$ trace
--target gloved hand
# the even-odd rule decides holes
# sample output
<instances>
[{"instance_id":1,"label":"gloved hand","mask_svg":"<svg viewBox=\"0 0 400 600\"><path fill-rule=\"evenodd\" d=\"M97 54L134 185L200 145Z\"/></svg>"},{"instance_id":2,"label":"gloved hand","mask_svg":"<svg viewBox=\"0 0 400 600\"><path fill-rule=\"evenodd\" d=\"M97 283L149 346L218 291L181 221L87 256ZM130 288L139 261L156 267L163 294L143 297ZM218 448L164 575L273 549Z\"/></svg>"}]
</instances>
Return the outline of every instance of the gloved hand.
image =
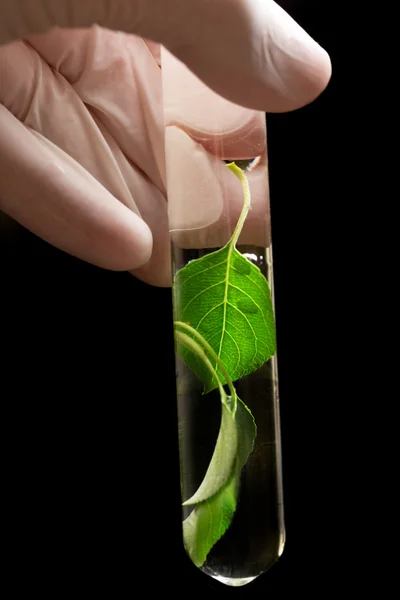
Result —
<instances>
[{"instance_id":1,"label":"gloved hand","mask_svg":"<svg viewBox=\"0 0 400 600\"><path fill-rule=\"evenodd\" d=\"M170 285L168 228L167 224L163 116L159 43L163 45L209 87L228 100L249 108L270 112L291 111L313 101L327 85L331 71L329 56L273 0L6 0L0 3L0 184L0 209L42 238L77 257L108 269L129 270L143 280L155 285Z\"/></svg>"}]
</instances>

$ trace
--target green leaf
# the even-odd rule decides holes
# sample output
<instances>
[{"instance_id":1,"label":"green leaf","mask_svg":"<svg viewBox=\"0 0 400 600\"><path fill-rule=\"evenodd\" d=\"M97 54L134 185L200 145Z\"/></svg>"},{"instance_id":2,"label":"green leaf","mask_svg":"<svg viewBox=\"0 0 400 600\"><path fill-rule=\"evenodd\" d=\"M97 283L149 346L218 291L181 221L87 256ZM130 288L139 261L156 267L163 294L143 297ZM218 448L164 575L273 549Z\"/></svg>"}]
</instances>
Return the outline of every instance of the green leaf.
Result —
<instances>
[{"instance_id":1,"label":"green leaf","mask_svg":"<svg viewBox=\"0 0 400 600\"><path fill-rule=\"evenodd\" d=\"M235 513L239 489L241 471L247 460L248 456L252 451L256 434L256 428L253 416L244 403L237 397L237 408L234 421L236 425L238 442L236 458L233 468L228 480L213 496L202 502L196 504L192 512L183 522L183 535L185 548L194 564L199 567L204 563L211 549L227 530Z\"/></svg>"},{"instance_id":2,"label":"green leaf","mask_svg":"<svg viewBox=\"0 0 400 600\"><path fill-rule=\"evenodd\" d=\"M208 342L224 365L230 377L234 381L254 371L267 361L276 351L275 327L271 294L267 281L258 268L237 251L231 240L226 246L219 250L189 263L176 274L174 283L176 320L188 323ZM203 362L178 343L177 350L189 368L203 381L205 393L217 387L217 382ZM217 364L213 363L221 383L227 383Z\"/></svg>"},{"instance_id":3,"label":"green leaf","mask_svg":"<svg viewBox=\"0 0 400 600\"><path fill-rule=\"evenodd\" d=\"M204 394L228 381L219 365L222 363L230 379L234 381L254 371L267 361L276 351L275 327L272 300L268 282L257 267L238 252L236 246L250 207L250 192L247 179L243 171L233 163L226 166L241 180L244 198L243 207L232 237L226 246L199 259L193 260L176 273L174 280L174 296L175 320L189 324L212 348L219 360L213 360L217 378L198 356L194 356L186 347L178 343L177 350L186 364L204 382Z\"/></svg>"},{"instance_id":4,"label":"green leaf","mask_svg":"<svg viewBox=\"0 0 400 600\"><path fill-rule=\"evenodd\" d=\"M237 396L237 409L235 418L238 431L238 445L236 467L240 473L253 449L254 443L256 436L257 430L254 418L248 406Z\"/></svg>"},{"instance_id":5,"label":"green leaf","mask_svg":"<svg viewBox=\"0 0 400 600\"><path fill-rule=\"evenodd\" d=\"M214 498L196 506L188 518L183 521L183 535L185 548L189 556L195 565L199 568L204 563L210 550L226 531L230 524L236 508L236 488L237 482L235 474L233 474L227 483Z\"/></svg>"},{"instance_id":6,"label":"green leaf","mask_svg":"<svg viewBox=\"0 0 400 600\"><path fill-rule=\"evenodd\" d=\"M195 504L205 501L217 493L220 489L228 480L232 472L236 459L238 449L237 428L235 418L232 414L231 410L223 402L222 407L221 423L219 433L214 452L205 476L196 493L183 503L184 506Z\"/></svg>"}]
</instances>

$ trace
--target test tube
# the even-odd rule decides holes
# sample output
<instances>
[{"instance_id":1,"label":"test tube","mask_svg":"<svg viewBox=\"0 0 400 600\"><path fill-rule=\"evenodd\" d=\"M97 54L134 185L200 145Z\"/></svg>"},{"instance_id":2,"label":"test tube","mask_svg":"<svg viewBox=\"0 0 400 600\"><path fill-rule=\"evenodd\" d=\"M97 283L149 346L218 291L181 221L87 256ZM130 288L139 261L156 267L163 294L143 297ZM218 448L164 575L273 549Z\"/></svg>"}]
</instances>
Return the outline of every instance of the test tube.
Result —
<instances>
[{"instance_id":1,"label":"test tube","mask_svg":"<svg viewBox=\"0 0 400 600\"><path fill-rule=\"evenodd\" d=\"M230 586L242 586L251 582L270 568L282 554L285 542L274 308L272 255L265 114L235 105L210 90L177 59L162 48L162 69L169 224L172 254L176 373L182 504L182 535L186 552L196 567L217 580Z\"/></svg>"}]
</instances>

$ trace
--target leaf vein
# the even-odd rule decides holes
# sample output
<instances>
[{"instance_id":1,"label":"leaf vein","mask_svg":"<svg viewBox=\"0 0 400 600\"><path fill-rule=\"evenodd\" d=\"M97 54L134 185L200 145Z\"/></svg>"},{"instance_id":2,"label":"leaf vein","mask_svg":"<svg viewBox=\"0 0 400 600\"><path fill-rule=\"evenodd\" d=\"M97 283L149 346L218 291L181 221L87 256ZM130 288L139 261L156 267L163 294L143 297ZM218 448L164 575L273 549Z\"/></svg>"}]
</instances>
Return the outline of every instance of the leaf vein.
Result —
<instances>
[{"instance_id":1,"label":"leaf vein","mask_svg":"<svg viewBox=\"0 0 400 600\"><path fill-rule=\"evenodd\" d=\"M249 275L242 272L233 266L231 268L244 277L245 277L259 289L261 293L265 294L265 285L264 288L259 285L256 281L249 276ZM258 268L249 261L248 262L250 263L251 267ZM264 281L266 282L266 281L260 271L257 271L258 274L259 272L262 276Z\"/></svg>"},{"instance_id":2,"label":"leaf vein","mask_svg":"<svg viewBox=\"0 0 400 600\"><path fill-rule=\"evenodd\" d=\"M243 312L237 307L228 301L227 304L233 308L235 310L241 314L248 324L253 334L254 338L255 348L255 352L251 360L255 360L254 359L258 352L257 345L258 339L255 333L254 329L249 320Z\"/></svg>"},{"instance_id":3,"label":"leaf vein","mask_svg":"<svg viewBox=\"0 0 400 600\"><path fill-rule=\"evenodd\" d=\"M182 314L183 316L185 312L193 301L197 299L200 296L215 287L222 284L225 280L222 280L218 282L209 286L209 287L203 289L194 296L191 299L186 305L184 309L183 310Z\"/></svg>"},{"instance_id":4,"label":"leaf vein","mask_svg":"<svg viewBox=\"0 0 400 600\"><path fill-rule=\"evenodd\" d=\"M200 271L196 271L196 272L188 276L187 278L180 282L181 287L192 278L202 274L210 270L222 265L227 262L226 259L219 263L211 265ZM206 256L212 256L210 255L212 254L208 255ZM190 262L188 265L189 266Z\"/></svg>"},{"instance_id":5,"label":"leaf vein","mask_svg":"<svg viewBox=\"0 0 400 600\"><path fill-rule=\"evenodd\" d=\"M245 291L239 287L231 283L230 286L248 297L255 305L261 313L263 312L261 308L257 303L252 297L252 296Z\"/></svg>"},{"instance_id":6,"label":"leaf vein","mask_svg":"<svg viewBox=\"0 0 400 600\"><path fill-rule=\"evenodd\" d=\"M271 339L271 336L266 318L264 312L254 299L246 292L237 286L233 285L235 284L230 284L231 286L232 287L236 289L240 292L247 296L254 304L257 307L266 326L266 330L269 338Z\"/></svg>"},{"instance_id":7,"label":"leaf vein","mask_svg":"<svg viewBox=\"0 0 400 600\"><path fill-rule=\"evenodd\" d=\"M208 312L204 314L200 321L197 323L196 328L198 330L203 320L210 314L215 310L220 307L223 303L222 301L221 303L212 307Z\"/></svg>"},{"instance_id":8,"label":"leaf vein","mask_svg":"<svg viewBox=\"0 0 400 600\"><path fill-rule=\"evenodd\" d=\"M235 345L237 349L238 357L234 370L235 373L236 371L236 370L240 364L241 356L240 349L236 341L229 331L227 330L226 332L231 338Z\"/></svg>"}]
</instances>

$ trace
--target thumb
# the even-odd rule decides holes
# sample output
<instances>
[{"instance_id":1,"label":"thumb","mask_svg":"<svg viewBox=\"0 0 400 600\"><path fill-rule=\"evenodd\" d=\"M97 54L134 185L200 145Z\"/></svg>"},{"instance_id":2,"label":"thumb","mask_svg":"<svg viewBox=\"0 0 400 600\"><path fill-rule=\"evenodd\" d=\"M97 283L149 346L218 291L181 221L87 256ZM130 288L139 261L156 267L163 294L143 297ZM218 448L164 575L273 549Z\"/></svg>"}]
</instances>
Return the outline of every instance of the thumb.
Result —
<instances>
[{"instance_id":1,"label":"thumb","mask_svg":"<svg viewBox=\"0 0 400 600\"><path fill-rule=\"evenodd\" d=\"M282 112L297 109L311 102L324 90L331 76L331 66L328 54L282 9L272 0L118 0L3 0L0 4L0 44L48 31L51 27L82 28L97 24L103 27L135 34L162 44L184 63L208 86L222 96L240 105L267 112Z\"/></svg>"}]
</instances>

